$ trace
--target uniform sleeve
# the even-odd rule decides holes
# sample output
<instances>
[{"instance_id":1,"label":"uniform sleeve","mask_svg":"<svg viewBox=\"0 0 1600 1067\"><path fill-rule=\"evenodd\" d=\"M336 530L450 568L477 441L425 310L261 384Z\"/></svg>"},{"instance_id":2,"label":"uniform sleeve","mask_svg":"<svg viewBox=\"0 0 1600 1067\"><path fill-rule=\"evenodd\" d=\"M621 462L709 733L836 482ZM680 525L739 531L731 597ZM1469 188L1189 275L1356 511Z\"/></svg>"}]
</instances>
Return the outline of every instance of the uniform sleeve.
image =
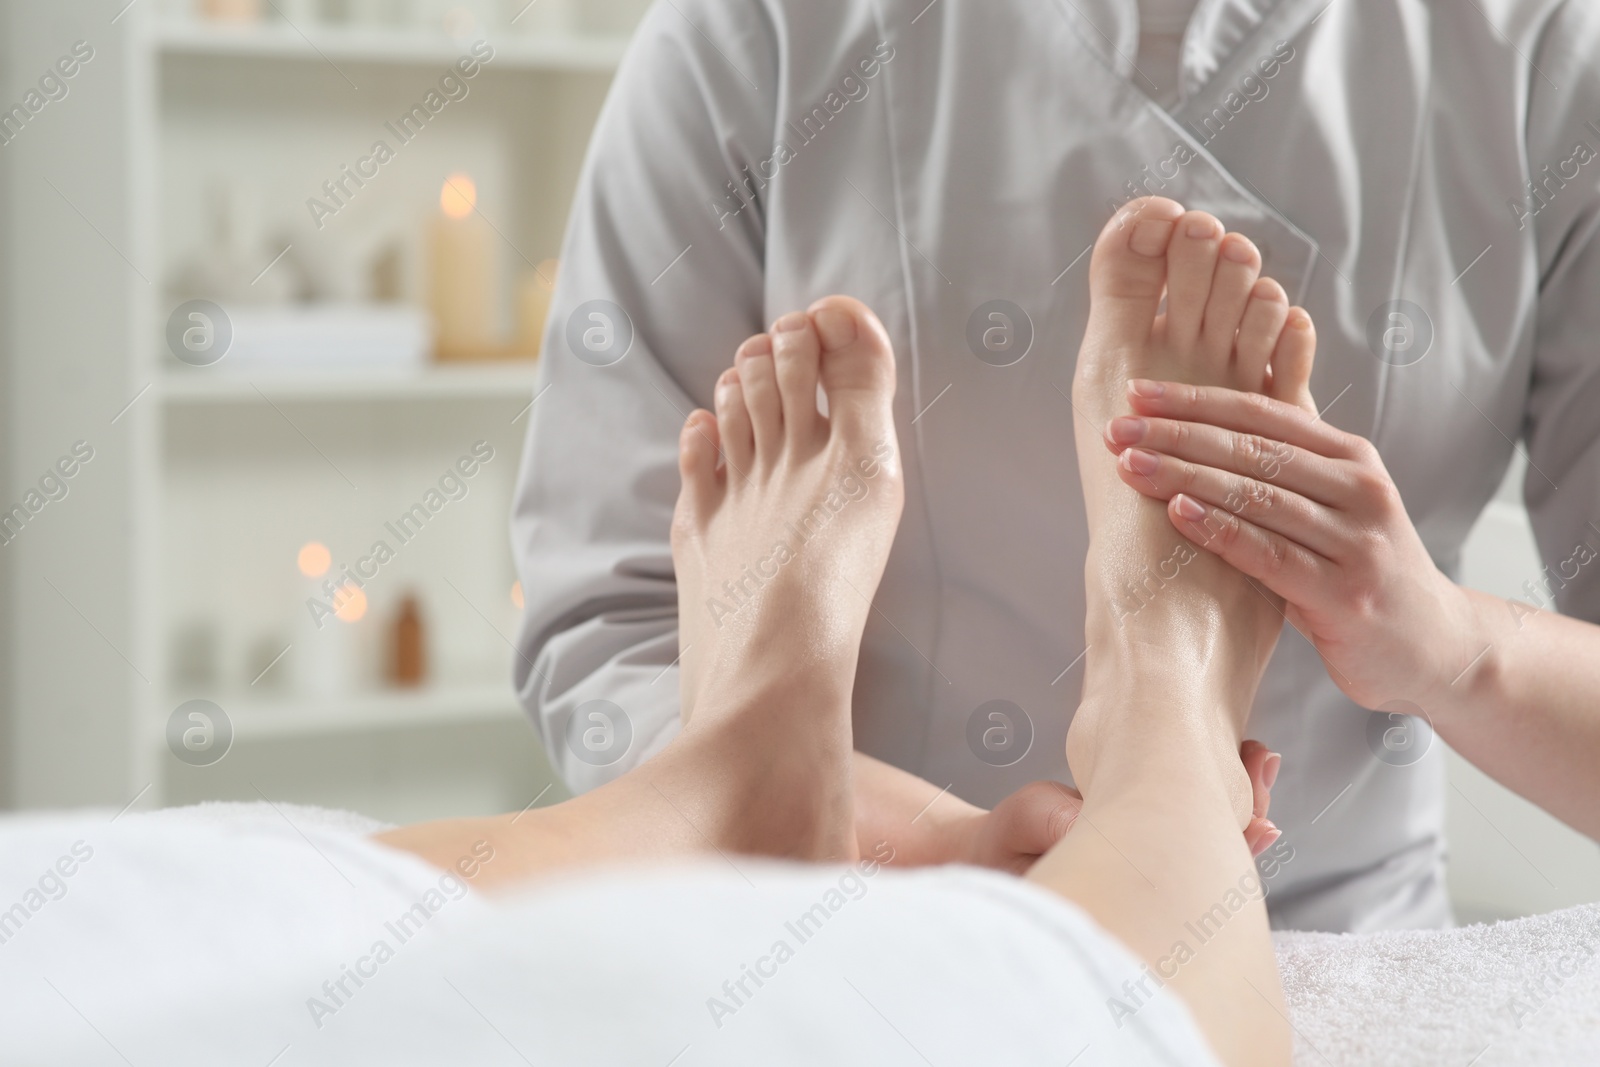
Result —
<instances>
[{"instance_id":1,"label":"uniform sleeve","mask_svg":"<svg viewBox=\"0 0 1600 1067\"><path fill-rule=\"evenodd\" d=\"M1525 481L1525 499L1556 604L1564 614L1600 623L1600 66L1600 12L1585 0L1568 0L1546 28L1530 80L1529 169L1542 182L1547 201L1536 217L1540 289L1533 370L1524 433L1531 465ZM1565 184L1550 181L1546 166Z\"/></svg>"},{"instance_id":2,"label":"uniform sleeve","mask_svg":"<svg viewBox=\"0 0 1600 1067\"><path fill-rule=\"evenodd\" d=\"M679 487L675 445L684 419L696 406L710 407L712 386L742 339L762 329L765 208L743 171L772 152L777 57L772 19L755 0L676 0L655 5L645 17L616 78L590 145L569 222L513 509L512 540L526 605L513 675L521 701L543 737L552 765L575 792L594 788L636 765L674 737L678 725L677 600L669 543L669 523Z\"/></svg>"}]
</instances>

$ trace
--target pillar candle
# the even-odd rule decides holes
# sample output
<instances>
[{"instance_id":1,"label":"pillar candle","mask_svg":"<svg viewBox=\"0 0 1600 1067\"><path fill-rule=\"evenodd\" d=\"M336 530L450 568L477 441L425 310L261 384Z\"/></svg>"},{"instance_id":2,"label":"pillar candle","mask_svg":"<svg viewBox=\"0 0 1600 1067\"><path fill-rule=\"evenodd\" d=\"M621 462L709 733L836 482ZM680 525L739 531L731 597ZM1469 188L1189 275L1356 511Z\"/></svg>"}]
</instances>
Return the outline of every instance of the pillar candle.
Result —
<instances>
[{"instance_id":1,"label":"pillar candle","mask_svg":"<svg viewBox=\"0 0 1600 1067\"><path fill-rule=\"evenodd\" d=\"M481 358L494 345L494 312L498 291L493 231L476 211L476 188L465 174L453 174L446 181L441 190L441 215L433 220L430 244L430 303L436 326L436 352L440 360Z\"/></svg>"}]
</instances>

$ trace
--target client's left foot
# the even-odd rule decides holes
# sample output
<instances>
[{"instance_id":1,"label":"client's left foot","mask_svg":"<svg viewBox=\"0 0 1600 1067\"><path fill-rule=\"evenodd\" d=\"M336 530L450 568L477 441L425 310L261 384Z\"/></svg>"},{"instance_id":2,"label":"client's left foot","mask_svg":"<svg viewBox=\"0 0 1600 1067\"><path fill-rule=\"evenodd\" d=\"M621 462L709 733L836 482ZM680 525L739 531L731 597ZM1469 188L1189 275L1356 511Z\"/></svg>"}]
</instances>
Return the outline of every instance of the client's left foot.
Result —
<instances>
[{"instance_id":1,"label":"client's left foot","mask_svg":"<svg viewBox=\"0 0 1600 1067\"><path fill-rule=\"evenodd\" d=\"M762 804L784 807L784 828L763 827L764 840L793 840L792 854L811 859L848 859L855 851L850 764L852 748L850 700L865 625L904 504L902 475L893 422L894 358L886 333L873 313L853 298L829 297L745 342L715 388L716 416L698 410L687 419L680 442L681 491L671 533L678 588L684 737L731 737L728 752L763 789ZM817 410L818 384L828 398L828 416Z\"/></svg>"}]
</instances>

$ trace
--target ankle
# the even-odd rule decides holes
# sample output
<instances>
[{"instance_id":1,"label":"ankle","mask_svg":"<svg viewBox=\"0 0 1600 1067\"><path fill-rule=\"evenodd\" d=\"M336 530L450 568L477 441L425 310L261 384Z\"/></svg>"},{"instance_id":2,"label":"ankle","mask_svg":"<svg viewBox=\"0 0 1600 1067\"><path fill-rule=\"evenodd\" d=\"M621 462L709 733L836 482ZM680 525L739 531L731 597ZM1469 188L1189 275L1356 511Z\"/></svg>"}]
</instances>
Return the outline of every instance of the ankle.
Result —
<instances>
[{"instance_id":1,"label":"ankle","mask_svg":"<svg viewBox=\"0 0 1600 1067\"><path fill-rule=\"evenodd\" d=\"M1086 628L1087 648L1083 692L1095 695L1095 703L1126 710L1122 714L1153 715L1166 720L1178 708L1193 708L1241 730L1258 687L1262 666L1271 650L1257 648L1249 635L1240 634L1227 625L1220 612L1200 611L1182 617L1176 626L1122 626L1103 614Z\"/></svg>"}]
</instances>

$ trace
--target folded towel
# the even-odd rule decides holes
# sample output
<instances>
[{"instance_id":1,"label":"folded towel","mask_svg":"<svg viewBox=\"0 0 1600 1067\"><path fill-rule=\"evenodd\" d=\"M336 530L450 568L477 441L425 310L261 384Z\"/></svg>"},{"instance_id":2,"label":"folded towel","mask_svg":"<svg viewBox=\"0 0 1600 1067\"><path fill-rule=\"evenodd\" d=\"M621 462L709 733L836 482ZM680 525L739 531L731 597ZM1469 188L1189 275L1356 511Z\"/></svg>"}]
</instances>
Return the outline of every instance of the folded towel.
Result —
<instances>
[{"instance_id":1,"label":"folded towel","mask_svg":"<svg viewBox=\"0 0 1600 1067\"><path fill-rule=\"evenodd\" d=\"M1329 1067L1405 1067L1409 1065L1592 1067L1600 1063L1600 907L1599 903L1523 919L1451 930L1404 931L1359 935L1286 932L1275 935L1285 992L1296 1034L1296 1063Z\"/></svg>"}]
</instances>

